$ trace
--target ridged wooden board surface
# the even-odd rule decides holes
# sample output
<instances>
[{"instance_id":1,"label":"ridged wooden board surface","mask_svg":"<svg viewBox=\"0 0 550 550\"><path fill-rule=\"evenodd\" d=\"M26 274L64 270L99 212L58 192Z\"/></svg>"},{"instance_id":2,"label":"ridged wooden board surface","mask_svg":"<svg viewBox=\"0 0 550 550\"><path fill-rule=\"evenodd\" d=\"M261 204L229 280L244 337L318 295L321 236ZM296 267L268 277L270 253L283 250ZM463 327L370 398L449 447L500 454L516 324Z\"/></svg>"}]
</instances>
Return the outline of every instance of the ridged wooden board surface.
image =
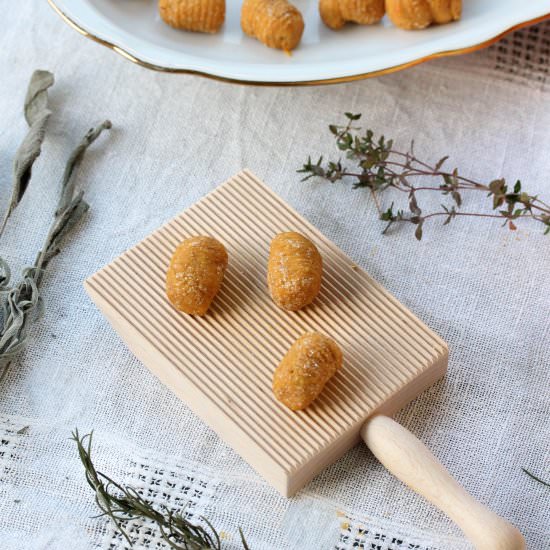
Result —
<instances>
[{"instance_id":1,"label":"ridged wooden board surface","mask_svg":"<svg viewBox=\"0 0 550 550\"><path fill-rule=\"evenodd\" d=\"M318 231L248 171L242 171L88 279L85 284L87 291L134 353L264 477L286 496L295 492L324 467L334 461L359 439L359 429L366 418L377 410L392 414L445 373L447 352L446 344ZM200 234L211 235L225 244L229 254L229 264L221 290L205 318L193 317L175 311L166 300L164 289L165 273L173 250L183 238ZM335 339L344 351L344 367L329 383L320 398L305 411L291 412L275 400L271 390L272 372L295 339L306 331L319 331ZM290 230L299 231L315 242L324 260L323 288L315 302L300 312L284 312L274 305L267 290L266 269L270 241L275 234Z\"/></svg>"}]
</instances>

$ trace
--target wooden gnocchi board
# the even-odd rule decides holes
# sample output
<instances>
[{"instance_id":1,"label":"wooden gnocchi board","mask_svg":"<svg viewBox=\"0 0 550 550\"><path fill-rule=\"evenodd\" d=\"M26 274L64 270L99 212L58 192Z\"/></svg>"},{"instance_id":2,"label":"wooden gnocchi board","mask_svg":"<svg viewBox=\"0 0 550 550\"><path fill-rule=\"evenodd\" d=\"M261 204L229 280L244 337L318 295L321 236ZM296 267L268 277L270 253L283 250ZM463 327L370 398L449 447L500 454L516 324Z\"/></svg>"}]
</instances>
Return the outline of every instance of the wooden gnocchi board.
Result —
<instances>
[{"instance_id":1,"label":"wooden gnocchi board","mask_svg":"<svg viewBox=\"0 0 550 550\"><path fill-rule=\"evenodd\" d=\"M265 479L285 496L290 496L359 441L361 428L367 418L375 413L393 414L446 373L448 350L444 342L339 249L249 171L239 173L86 280L84 288L134 354ZM229 254L229 264L221 290L205 318L194 317L174 311L164 295L165 274L172 252L182 239L199 234L211 235L225 244ZM271 389L272 372L295 339L306 331L319 331L338 341L344 353L344 365L312 406L301 412L290 411L274 399ZM304 234L317 245L325 263L322 290L313 304L298 312L286 312L273 305L265 282L269 244L274 234L291 230Z\"/></svg>"}]
</instances>

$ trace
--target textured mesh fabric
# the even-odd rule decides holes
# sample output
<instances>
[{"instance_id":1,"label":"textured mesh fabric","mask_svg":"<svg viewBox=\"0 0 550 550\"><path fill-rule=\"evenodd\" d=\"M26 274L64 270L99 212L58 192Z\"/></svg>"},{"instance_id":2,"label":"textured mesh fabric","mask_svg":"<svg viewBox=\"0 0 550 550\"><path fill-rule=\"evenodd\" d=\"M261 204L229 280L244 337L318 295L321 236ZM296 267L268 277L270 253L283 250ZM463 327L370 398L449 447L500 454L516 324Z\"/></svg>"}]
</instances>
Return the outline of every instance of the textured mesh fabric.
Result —
<instances>
[{"instance_id":1,"label":"textured mesh fabric","mask_svg":"<svg viewBox=\"0 0 550 550\"><path fill-rule=\"evenodd\" d=\"M459 550L470 548L455 525L386 472L363 445L354 448L291 500L281 498L143 367L128 351L83 292L82 280L244 166L248 167L318 227L450 344L449 375L399 414L398 420L425 442L472 494L521 528L533 550L549 548L550 491L522 473L522 466L550 479L550 371L550 316L549 239L535 226L522 224L516 233L498 227L498 222L474 219L454 221L450 226L427 224L421 244L406 229L383 236L368 195L340 184L300 183L295 171L307 157L336 152L326 125L339 122L343 111L362 112L364 122L404 146L414 136L418 154L435 160L447 153L464 174L487 181L499 176L522 179L527 190L549 197L550 93L548 89L549 23L515 33L490 49L463 57L443 59L386 77L339 86L293 89L235 86L193 77L154 73L134 65L72 31L42 2L1 2L4 32L0 34L1 51L0 204L6 205L11 160L25 129L21 106L29 76L36 67L54 71L58 80L50 95L54 113L30 189L0 242L1 253L16 271L32 261L48 227L65 158L89 126L109 116L115 129L92 146L78 177L92 209L45 277L46 313L33 331L32 344L16 361L0 389L0 549L125 549L126 543L107 520L91 518L97 512L69 431L95 429L94 461L113 478L140 488L151 501L185 509L190 518L208 517L222 532L228 548L238 548L237 527L241 525L253 550L381 549ZM138 549L166 548L151 524L135 521L127 528ZM465 209L475 209L487 200L482 196L466 199Z\"/></svg>"}]
</instances>

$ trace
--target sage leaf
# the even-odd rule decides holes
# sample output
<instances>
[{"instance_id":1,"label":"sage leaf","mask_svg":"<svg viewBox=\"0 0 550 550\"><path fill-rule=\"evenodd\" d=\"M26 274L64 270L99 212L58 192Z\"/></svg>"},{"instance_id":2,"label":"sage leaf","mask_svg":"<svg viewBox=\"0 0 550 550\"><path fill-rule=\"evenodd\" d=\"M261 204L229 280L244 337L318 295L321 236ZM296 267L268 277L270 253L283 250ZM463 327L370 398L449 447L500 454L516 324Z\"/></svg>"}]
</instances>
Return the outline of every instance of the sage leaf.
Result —
<instances>
[{"instance_id":1,"label":"sage leaf","mask_svg":"<svg viewBox=\"0 0 550 550\"><path fill-rule=\"evenodd\" d=\"M104 130L112 128L112 124L108 119L96 127L90 129L70 155L66 165L62 179L61 191L53 223L47 236L45 243L36 260L35 267L38 271L37 279L40 283L44 270L52 258L59 253L61 241L74 227L88 210L89 206L83 198L83 192L76 192L75 182L73 177L82 160L87 149L101 134Z\"/></svg>"},{"instance_id":2,"label":"sage leaf","mask_svg":"<svg viewBox=\"0 0 550 550\"><path fill-rule=\"evenodd\" d=\"M27 338L27 325L29 321L39 315L41 308L41 301L37 284L34 278L35 270L30 269L25 271L23 278L16 287L9 290L5 299L2 303L0 309L1 328L0 333L0 377L4 376L7 367L14 355L18 353L25 346Z\"/></svg>"},{"instance_id":3,"label":"sage leaf","mask_svg":"<svg viewBox=\"0 0 550 550\"><path fill-rule=\"evenodd\" d=\"M75 190L72 176L74 172L80 164L88 147L98 138L105 129L111 129L112 123L108 120L106 120L98 126L89 130L79 144L74 150L68 159L62 179L62 191L57 210L59 212L68 207L72 200Z\"/></svg>"},{"instance_id":4,"label":"sage leaf","mask_svg":"<svg viewBox=\"0 0 550 550\"><path fill-rule=\"evenodd\" d=\"M8 264L4 259L0 257L0 294L9 290L9 285L11 277L11 272L10 268Z\"/></svg>"},{"instance_id":5,"label":"sage leaf","mask_svg":"<svg viewBox=\"0 0 550 550\"><path fill-rule=\"evenodd\" d=\"M28 87L24 105L24 112L25 118L29 126L31 126L42 117L42 113L48 109L48 96L47 91L54 83L54 75L48 71L40 70L36 70L32 76Z\"/></svg>"},{"instance_id":6,"label":"sage leaf","mask_svg":"<svg viewBox=\"0 0 550 550\"><path fill-rule=\"evenodd\" d=\"M32 167L41 152L41 148L45 135L46 125L51 113L48 107L48 99L47 90L54 84L54 77L50 72L37 70L33 73L28 88L24 105L24 113L29 129L16 153L13 165L12 178L12 193L0 230L1 235L10 216L24 196L31 178Z\"/></svg>"},{"instance_id":7,"label":"sage leaf","mask_svg":"<svg viewBox=\"0 0 550 550\"><path fill-rule=\"evenodd\" d=\"M57 214L49 236L45 245L44 251L39 256L37 262L40 262L39 266L41 270L45 270L50 260L60 252L60 244L63 239L80 220L84 214L88 211L89 207L88 203L83 200L83 193L79 193L75 199L63 210Z\"/></svg>"},{"instance_id":8,"label":"sage leaf","mask_svg":"<svg viewBox=\"0 0 550 550\"><path fill-rule=\"evenodd\" d=\"M69 157L63 176L58 208L42 249L37 256L34 266L25 270L22 278L16 286L9 288L10 274L9 266L0 257L0 380L4 377L14 356L21 351L27 342L29 325L41 314L43 303L39 288L46 268L49 262L60 250L61 243L64 238L78 222L88 209L88 205L84 200L82 191L76 192L73 177L88 147L98 138L102 131L111 127L111 122L105 121L95 128L90 129ZM31 107L25 113L31 120L36 114L38 107ZM37 102L43 101L38 94L33 96Z\"/></svg>"}]
</instances>

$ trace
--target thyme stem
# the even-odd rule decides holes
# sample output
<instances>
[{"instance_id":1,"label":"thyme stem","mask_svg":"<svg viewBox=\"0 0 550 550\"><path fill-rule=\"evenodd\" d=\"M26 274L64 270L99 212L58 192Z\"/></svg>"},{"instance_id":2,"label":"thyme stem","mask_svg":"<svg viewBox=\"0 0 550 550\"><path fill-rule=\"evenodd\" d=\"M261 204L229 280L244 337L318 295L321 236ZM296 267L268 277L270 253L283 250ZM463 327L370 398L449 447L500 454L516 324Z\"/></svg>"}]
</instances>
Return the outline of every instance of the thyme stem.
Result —
<instances>
[{"instance_id":1,"label":"thyme stem","mask_svg":"<svg viewBox=\"0 0 550 550\"><path fill-rule=\"evenodd\" d=\"M375 139L372 129L362 133L360 128L353 126L353 122L361 118L360 114L344 113L348 120L344 126L329 125L329 129L335 137L337 148L345 153L347 159L356 163L359 170L348 169L341 160L324 162L322 157L315 163L309 159L298 172L305 174L304 180L314 177L320 177L333 183L348 178L354 178L353 188L365 187L369 190L380 219L386 223L383 234L395 223L409 223L416 226L415 237L421 240L425 221L433 218L445 216L444 226L457 217L474 217L500 219L512 230L516 229L514 221L527 218L543 224L545 234L550 233L550 206L536 195L531 195L524 191L519 180L512 186L507 185L504 179L497 179L485 184L459 174L457 169L446 171L441 169L447 160L447 155L433 165L417 157L414 152L414 141L407 152L400 151L393 147L393 140L386 140L384 136ZM493 212L460 212L463 192L485 192L490 199ZM420 192L439 193L450 198L453 203L442 206L442 211L424 213L417 199ZM408 208L394 210L394 204L384 210L379 201L379 194L390 188L408 196ZM439 180L441 185L417 184L417 179Z\"/></svg>"}]
</instances>

